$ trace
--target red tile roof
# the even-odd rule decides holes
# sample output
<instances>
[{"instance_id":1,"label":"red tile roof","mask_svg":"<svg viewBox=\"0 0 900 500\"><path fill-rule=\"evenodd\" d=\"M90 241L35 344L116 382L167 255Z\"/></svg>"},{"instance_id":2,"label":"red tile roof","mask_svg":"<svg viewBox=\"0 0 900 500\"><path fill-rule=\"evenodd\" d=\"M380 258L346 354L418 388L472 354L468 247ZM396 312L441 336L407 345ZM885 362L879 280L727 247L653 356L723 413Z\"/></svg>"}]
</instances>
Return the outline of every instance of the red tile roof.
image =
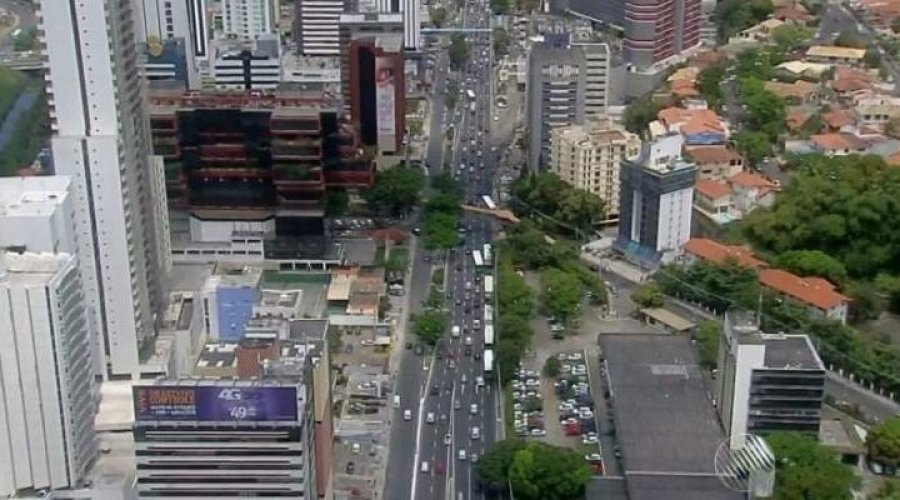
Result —
<instances>
[{"instance_id":1,"label":"red tile roof","mask_svg":"<svg viewBox=\"0 0 900 500\"><path fill-rule=\"evenodd\" d=\"M862 147L859 140L850 134L836 133L830 133L828 134L819 134L810 136L810 140L822 149L828 151L856 150Z\"/></svg>"},{"instance_id":2,"label":"red tile roof","mask_svg":"<svg viewBox=\"0 0 900 500\"><path fill-rule=\"evenodd\" d=\"M699 165L709 164L728 163L732 161L741 159L741 157L736 151L724 146L700 146L696 147L690 147L686 148L685 153Z\"/></svg>"},{"instance_id":3,"label":"red tile roof","mask_svg":"<svg viewBox=\"0 0 900 500\"><path fill-rule=\"evenodd\" d=\"M752 172L743 171L732 176L729 180L732 184L736 184L745 188L772 188L777 187L777 184L763 176Z\"/></svg>"},{"instance_id":4,"label":"red tile roof","mask_svg":"<svg viewBox=\"0 0 900 500\"><path fill-rule=\"evenodd\" d=\"M786 271L775 269L764 269L759 272L759 280L761 284L776 291L793 298L803 303L825 310L833 308L849 301L847 297L836 291L835 287L829 281L816 277L803 278Z\"/></svg>"},{"instance_id":5,"label":"red tile roof","mask_svg":"<svg viewBox=\"0 0 900 500\"><path fill-rule=\"evenodd\" d=\"M727 184L707 179L697 181L695 190L702 195L713 200L717 200L722 198L731 194L731 189Z\"/></svg>"},{"instance_id":6,"label":"red tile roof","mask_svg":"<svg viewBox=\"0 0 900 500\"><path fill-rule=\"evenodd\" d=\"M849 112L842 110L833 110L835 111L830 111L821 115L823 122L833 129L839 129L845 126L855 124L855 119Z\"/></svg>"},{"instance_id":7,"label":"red tile roof","mask_svg":"<svg viewBox=\"0 0 900 500\"><path fill-rule=\"evenodd\" d=\"M804 125L809 118L811 114L801 109L796 109L789 112L786 118L786 122L789 129L794 130L799 128Z\"/></svg>"},{"instance_id":8,"label":"red tile roof","mask_svg":"<svg viewBox=\"0 0 900 500\"><path fill-rule=\"evenodd\" d=\"M730 260L735 261L739 266L757 269L767 267L767 263L755 257L752 251L745 247L734 245L726 245L709 239L701 238L691 238L683 247L684 251L697 257L718 264L722 264Z\"/></svg>"}]
</instances>

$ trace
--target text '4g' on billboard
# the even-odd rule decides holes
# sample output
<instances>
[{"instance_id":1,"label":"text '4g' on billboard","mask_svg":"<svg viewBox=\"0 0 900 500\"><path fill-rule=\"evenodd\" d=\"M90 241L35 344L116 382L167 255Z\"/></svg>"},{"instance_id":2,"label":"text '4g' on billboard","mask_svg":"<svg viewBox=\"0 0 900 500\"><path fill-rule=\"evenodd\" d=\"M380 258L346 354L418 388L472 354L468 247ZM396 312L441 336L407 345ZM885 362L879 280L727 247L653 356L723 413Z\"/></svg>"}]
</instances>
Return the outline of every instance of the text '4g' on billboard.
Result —
<instances>
[{"instance_id":1,"label":"text '4g' on billboard","mask_svg":"<svg viewBox=\"0 0 900 500\"><path fill-rule=\"evenodd\" d=\"M204 386L197 387L173 386L137 386L133 389L135 416L136 420L221 421L296 421L298 417L298 406L297 389L293 387L226 387Z\"/></svg>"}]
</instances>

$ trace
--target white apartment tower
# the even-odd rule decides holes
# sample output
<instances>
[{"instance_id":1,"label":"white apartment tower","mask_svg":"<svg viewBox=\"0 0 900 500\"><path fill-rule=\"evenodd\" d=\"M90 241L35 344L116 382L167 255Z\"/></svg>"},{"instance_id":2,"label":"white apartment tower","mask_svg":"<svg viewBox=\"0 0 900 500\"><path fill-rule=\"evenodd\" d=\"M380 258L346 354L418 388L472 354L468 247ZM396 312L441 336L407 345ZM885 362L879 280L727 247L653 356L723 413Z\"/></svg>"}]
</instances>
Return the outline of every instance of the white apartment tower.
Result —
<instances>
[{"instance_id":1,"label":"white apartment tower","mask_svg":"<svg viewBox=\"0 0 900 500\"><path fill-rule=\"evenodd\" d=\"M280 8L278 0L222 0L223 31L228 36L232 36L238 39L251 41L264 34L279 34L278 25Z\"/></svg>"},{"instance_id":2,"label":"white apartment tower","mask_svg":"<svg viewBox=\"0 0 900 500\"><path fill-rule=\"evenodd\" d=\"M200 57L206 56L208 47L206 0L141 0L143 24L142 22L143 33L139 36L139 40L146 41L146 36L155 36L162 40L173 38L184 38L189 55Z\"/></svg>"},{"instance_id":3,"label":"white apartment tower","mask_svg":"<svg viewBox=\"0 0 900 500\"><path fill-rule=\"evenodd\" d=\"M0 388L4 392L0 402L0 496L7 497L21 490L59 489L80 486L98 452L94 427L95 407L95 384L90 361L91 355L90 332L77 259L69 254L47 254L2 252L0 256L0 346Z\"/></svg>"},{"instance_id":4,"label":"white apartment tower","mask_svg":"<svg viewBox=\"0 0 900 500\"><path fill-rule=\"evenodd\" d=\"M551 133L550 168L559 178L575 188L596 194L606 202L607 217L618 215L621 162L639 156L641 145L639 137L626 131L613 129L606 119L606 123L591 120L585 125L576 125L553 129Z\"/></svg>"},{"instance_id":5,"label":"white apartment tower","mask_svg":"<svg viewBox=\"0 0 900 500\"><path fill-rule=\"evenodd\" d=\"M414 51L419 49L421 44L421 0L401 0L400 4L403 15L404 33L404 49Z\"/></svg>"},{"instance_id":6,"label":"white apartment tower","mask_svg":"<svg viewBox=\"0 0 900 500\"><path fill-rule=\"evenodd\" d=\"M345 0L295 0L294 36L297 41L299 53L306 56L337 56L341 55L340 36L340 17L345 11Z\"/></svg>"},{"instance_id":7,"label":"white apartment tower","mask_svg":"<svg viewBox=\"0 0 900 500\"><path fill-rule=\"evenodd\" d=\"M69 0L62 9L59 0L40 0L40 26L45 46L45 67L54 159L57 173L71 177L71 193L75 215L75 234L82 277L86 283L86 300L94 316L89 320L96 326L95 345L95 368L113 376L137 376L140 372L138 350L154 342L154 317L162 299L162 279L171 265L164 181L161 158L151 156L149 122L145 110L145 87L138 61L136 42L137 13L132 9L132 0L81 1Z\"/></svg>"}]
</instances>

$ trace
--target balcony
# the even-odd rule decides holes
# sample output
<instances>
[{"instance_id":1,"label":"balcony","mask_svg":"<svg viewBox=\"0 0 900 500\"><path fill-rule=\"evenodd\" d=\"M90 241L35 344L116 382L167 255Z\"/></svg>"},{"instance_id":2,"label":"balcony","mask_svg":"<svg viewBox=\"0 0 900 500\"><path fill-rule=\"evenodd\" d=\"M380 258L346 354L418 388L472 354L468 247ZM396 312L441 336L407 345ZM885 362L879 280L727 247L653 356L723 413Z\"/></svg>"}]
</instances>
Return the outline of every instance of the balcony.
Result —
<instances>
[{"instance_id":1,"label":"balcony","mask_svg":"<svg viewBox=\"0 0 900 500\"><path fill-rule=\"evenodd\" d=\"M300 164L296 163L274 163L272 169L273 173L273 177L277 184L282 184L295 185L299 184L308 185L319 185L325 181L320 167Z\"/></svg>"},{"instance_id":2,"label":"balcony","mask_svg":"<svg viewBox=\"0 0 900 500\"><path fill-rule=\"evenodd\" d=\"M276 139L272 141L271 148L272 156L276 158L318 160L321 156L321 145L319 141L306 139L300 140L292 140Z\"/></svg>"}]
</instances>

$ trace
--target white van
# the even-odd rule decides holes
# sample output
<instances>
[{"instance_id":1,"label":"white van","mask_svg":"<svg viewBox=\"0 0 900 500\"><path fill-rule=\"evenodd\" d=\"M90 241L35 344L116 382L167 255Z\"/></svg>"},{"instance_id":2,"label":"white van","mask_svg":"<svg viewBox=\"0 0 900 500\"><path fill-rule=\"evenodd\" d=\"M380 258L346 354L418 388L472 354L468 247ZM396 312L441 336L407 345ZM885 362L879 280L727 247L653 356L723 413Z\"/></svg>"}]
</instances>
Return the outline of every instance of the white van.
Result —
<instances>
[{"instance_id":1,"label":"white van","mask_svg":"<svg viewBox=\"0 0 900 500\"><path fill-rule=\"evenodd\" d=\"M451 330L451 336L454 337L459 337L460 335L461 329L459 325L454 325Z\"/></svg>"}]
</instances>

